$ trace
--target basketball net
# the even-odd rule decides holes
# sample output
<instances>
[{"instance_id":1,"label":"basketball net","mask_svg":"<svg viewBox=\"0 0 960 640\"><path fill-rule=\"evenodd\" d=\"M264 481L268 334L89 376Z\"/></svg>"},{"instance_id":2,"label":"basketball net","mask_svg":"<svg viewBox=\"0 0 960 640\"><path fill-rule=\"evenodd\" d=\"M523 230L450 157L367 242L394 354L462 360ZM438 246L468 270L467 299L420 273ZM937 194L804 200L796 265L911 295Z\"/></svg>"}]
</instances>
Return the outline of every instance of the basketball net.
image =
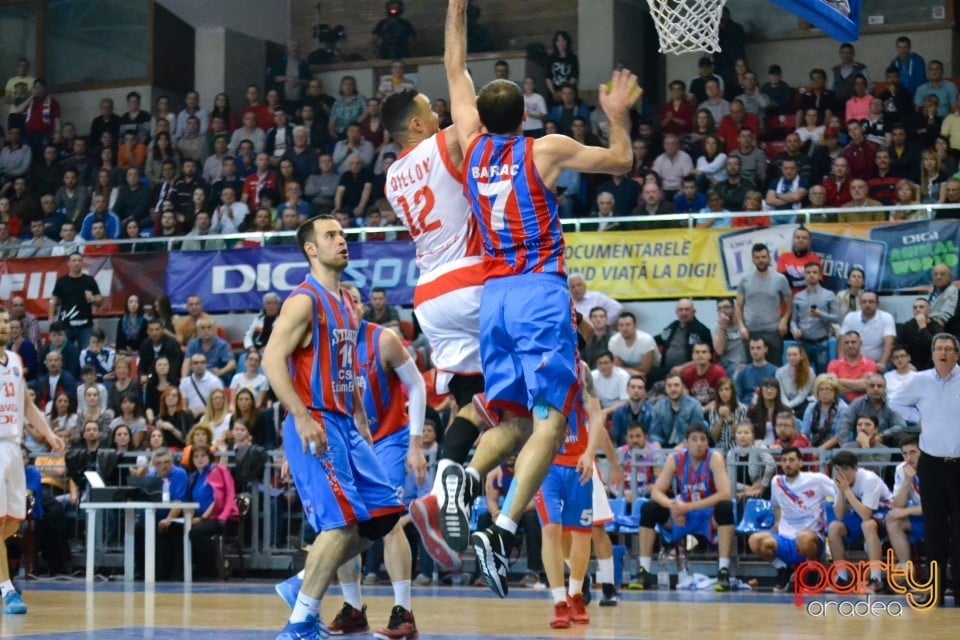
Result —
<instances>
[{"instance_id":1,"label":"basketball net","mask_svg":"<svg viewBox=\"0 0 960 640\"><path fill-rule=\"evenodd\" d=\"M720 51L719 42L719 25L725 0L647 0L659 36L660 52L678 54L692 52L714 53Z\"/></svg>"}]
</instances>

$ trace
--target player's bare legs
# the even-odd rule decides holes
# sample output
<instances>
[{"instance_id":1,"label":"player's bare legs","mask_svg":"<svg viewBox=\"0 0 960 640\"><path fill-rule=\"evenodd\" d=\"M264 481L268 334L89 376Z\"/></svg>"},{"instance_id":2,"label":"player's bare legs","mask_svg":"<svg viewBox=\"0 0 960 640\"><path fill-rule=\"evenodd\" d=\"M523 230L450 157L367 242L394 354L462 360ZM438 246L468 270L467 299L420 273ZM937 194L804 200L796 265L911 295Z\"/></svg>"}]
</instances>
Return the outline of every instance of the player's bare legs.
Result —
<instances>
[{"instance_id":1,"label":"player's bare legs","mask_svg":"<svg viewBox=\"0 0 960 640\"><path fill-rule=\"evenodd\" d=\"M412 555L409 543L403 529L403 519L384 538L384 563L394 591L395 603L392 609L388 625L375 634L376 638L399 639L415 636L417 632L412 611L411 588Z\"/></svg>"},{"instance_id":2,"label":"player's bare legs","mask_svg":"<svg viewBox=\"0 0 960 640\"><path fill-rule=\"evenodd\" d=\"M515 465L515 475L501 513L492 528L472 534L470 541L477 555L478 568L487 585L500 597L505 597L508 589L509 554L513 544L518 522L526 507L542 483L567 434L567 419L557 410L551 407L547 409L546 416L537 415L540 407L534 409L533 432L521 450Z\"/></svg>"},{"instance_id":3,"label":"player's bare legs","mask_svg":"<svg viewBox=\"0 0 960 640\"><path fill-rule=\"evenodd\" d=\"M20 521L12 518L7 517L0 520L0 567L0 588L3 598L3 614L25 614L27 610L17 594L10 578L6 546L6 541L16 533L20 525ZM11 598L8 604L8 594L14 594Z\"/></svg>"}]
</instances>

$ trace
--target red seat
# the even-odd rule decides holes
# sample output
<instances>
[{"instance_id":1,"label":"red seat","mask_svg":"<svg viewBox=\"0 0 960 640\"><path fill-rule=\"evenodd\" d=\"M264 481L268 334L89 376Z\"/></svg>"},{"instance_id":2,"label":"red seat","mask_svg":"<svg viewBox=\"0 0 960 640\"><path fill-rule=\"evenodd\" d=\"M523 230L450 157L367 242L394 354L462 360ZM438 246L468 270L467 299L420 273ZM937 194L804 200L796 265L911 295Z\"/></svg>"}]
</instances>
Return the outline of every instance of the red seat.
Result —
<instances>
[{"instance_id":1,"label":"red seat","mask_svg":"<svg viewBox=\"0 0 960 640\"><path fill-rule=\"evenodd\" d=\"M400 321L400 327L403 338L408 341L414 341L414 326L412 322L408 321Z\"/></svg>"},{"instance_id":2,"label":"red seat","mask_svg":"<svg viewBox=\"0 0 960 640\"><path fill-rule=\"evenodd\" d=\"M771 162L781 153L785 150L785 142L781 141L768 141L765 145L764 151L767 158Z\"/></svg>"}]
</instances>

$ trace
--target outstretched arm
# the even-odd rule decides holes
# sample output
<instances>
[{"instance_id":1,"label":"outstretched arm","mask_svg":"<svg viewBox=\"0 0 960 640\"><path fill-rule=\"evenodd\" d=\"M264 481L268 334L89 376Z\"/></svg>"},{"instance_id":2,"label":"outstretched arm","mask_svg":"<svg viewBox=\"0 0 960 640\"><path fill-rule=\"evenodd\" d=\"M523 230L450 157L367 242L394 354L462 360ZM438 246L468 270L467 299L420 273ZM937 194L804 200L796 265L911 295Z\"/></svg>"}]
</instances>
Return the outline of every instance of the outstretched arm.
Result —
<instances>
[{"instance_id":1,"label":"outstretched arm","mask_svg":"<svg viewBox=\"0 0 960 640\"><path fill-rule=\"evenodd\" d=\"M466 67L467 40L466 33L466 16L467 0L449 0L445 29L444 65L446 69L452 117L461 148L465 152L473 138L480 133L481 125L477 109L474 83Z\"/></svg>"}]
</instances>

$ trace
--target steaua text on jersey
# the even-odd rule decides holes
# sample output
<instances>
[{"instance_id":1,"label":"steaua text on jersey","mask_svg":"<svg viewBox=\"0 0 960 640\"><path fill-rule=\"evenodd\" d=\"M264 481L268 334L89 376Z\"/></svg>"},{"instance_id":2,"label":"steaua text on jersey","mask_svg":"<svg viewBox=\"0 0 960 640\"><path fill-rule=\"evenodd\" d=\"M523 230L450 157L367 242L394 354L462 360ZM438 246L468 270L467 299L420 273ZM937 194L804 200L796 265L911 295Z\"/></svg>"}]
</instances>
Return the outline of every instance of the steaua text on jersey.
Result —
<instances>
[{"instance_id":1,"label":"steaua text on jersey","mask_svg":"<svg viewBox=\"0 0 960 640\"><path fill-rule=\"evenodd\" d=\"M544 184L534 164L533 139L520 136L488 135L478 136L468 147L464 162L464 190L479 226L484 252L488 259L487 278L533 273L565 275L564 241L560 222L556 195Z\"/></svg>"}]
</instances>

